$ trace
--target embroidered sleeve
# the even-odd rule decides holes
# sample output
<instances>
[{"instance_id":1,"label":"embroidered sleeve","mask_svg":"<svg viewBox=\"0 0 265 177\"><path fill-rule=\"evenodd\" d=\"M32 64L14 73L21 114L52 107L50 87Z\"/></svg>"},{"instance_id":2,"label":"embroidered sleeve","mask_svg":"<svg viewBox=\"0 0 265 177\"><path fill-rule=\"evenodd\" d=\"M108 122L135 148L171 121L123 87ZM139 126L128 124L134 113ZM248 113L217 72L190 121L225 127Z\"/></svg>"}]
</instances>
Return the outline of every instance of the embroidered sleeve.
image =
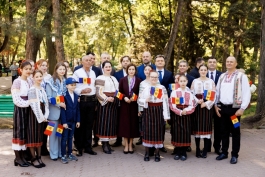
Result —
<instances>
[{"instance_id":1,"label":"embroidered sleeve","mask_svg":"<svg viewBox=\"0 0 265 177\"><path fill-rule=\"evenodd\" d=\"M170 115L169 106L168 98L167 89L166 91L165 87L163 87L163 115L165 120L166 120L170 119Z\"/></svg>"},{"instance_id":2,"label":"embroidered sleeve","mask_svg":"<svg viewBox=\"0 0 265 177\"><path fill-rule=\"evenodd\" d=\"M30 105L31 108L34 113L36 118L39 123L43 122L45 120L44 116L40 107L40 102L38 92L35 88L33 88L29 90L28 94L28 98Z\"/></svg>"},{"instance_id":3,"label":"embroidered sleeve","mask_svg":"<svg viewBox=\"0 0 265 177\"><path fill-rule=\"evenodd\" d=\"M196 79L194 79L192 83L190 91L191 91L191 92L194 96L195 102L197 103L199 101L195 95L196 95L195 86L196 88Z\"/></svg>"},{"instance_id":4,"label":"embroidered sleeve","mask_svg":"<svg viewBox=\"0 0 265 177\"><path fill-rule=\"evenodd\" d=\"M185 92L185 96L187 94L188 97L189 95L189 99L188 106L186 109L185 107L186 113L188 115L192 114L195 110L195 103L196 105L195 101L196 102L192 93L188 92Z\"/></svg>"},{"instance_id":5,"label":"embroidered sleeve","mask_svg":"<svg viewBox=\"0 0 265 177\"><path fill-rule=\"evenodd\" d=\"M137 95L140 95L144 89L142 82L141 81L139 88L139 94ZM139 105L141 104L138 103L138 112L139 112L143 111L143 107ZM139 98L138 96L137 103L139 99Z\"/></svg>"},{"instance_id":6,"label":"embroidered sleeve","mask_svg":"<svg viewBox=\"0 0 265 177\"><path fill-rule=\"evenodd\" d=\"M242 78L242 86L241 84L242 92L242 101L240 109L241 108L245 110L248 106L250 102L251 96L250 87L248 81L248 79L246 75L243 75Z\"/></svg>"},{"instance_id":7,"label":"embroidered sleeve","mask_svg":"<svg viewBox=\"0 0 265 177\"><path fill-rule=\"evenodd\" d=\"M81 84L77 84L75 91L76 94L79 95L81 94L82 88L80 85ZM72 77L77 81L79 81L79 76L77 75L77 71L74 72Z\"/></svg>"},{"instance_id":8,"label":"embroidered sleeve","mask_svg":"<svg viewBox=\"0 0 265 177\"><path fill-rule=\"evenodd\" d=\"M29 105L29 104L28 100L24 100L21 98L19 92L20 94L21 85L21 81L20 79L16 79L16 81L15 79L11 88L11 91L13 102L16 106L21 107L28 107Z\"/></svg>"},{"instance_id":9,"label":"embroidered sleeve","mask_svg":"<svg viewBox=\"0 0 265 177\"><path fill-rule=\"evenodd\" d=\"M42 89L42 92L45 106L45 111L44 118L47 119L48 119L49 113L49 104L46 93L44 89Z\"/></svg>"},{"instance_id":10,"label":"embroidered sleeve","mask_svg":"<svg viewBox=\"0 0 265 177\"><path fill-rule=\"evenodd\" d=\"M148 102L147 104L146 100L149 95L146 93L151 89L149 88L145 88L141 93L141 95L140 93L137 101L137 102L139 106L143 108L147 108L148 106Z\"/></svg>"},{"instance_id":11,"label":"embroidered sleeve","mask_svg":"<svg viewBox=\"0 0 265 177\"><path fill-rule=\"evenodd\" d=\"M106 105L108 101L107 102L108 97L103 93L105 82L105 81L100 79L96 79L96 84L95 82L96 88L96 95L98 100L102 106Z\"/></svg>"}]
</instances>

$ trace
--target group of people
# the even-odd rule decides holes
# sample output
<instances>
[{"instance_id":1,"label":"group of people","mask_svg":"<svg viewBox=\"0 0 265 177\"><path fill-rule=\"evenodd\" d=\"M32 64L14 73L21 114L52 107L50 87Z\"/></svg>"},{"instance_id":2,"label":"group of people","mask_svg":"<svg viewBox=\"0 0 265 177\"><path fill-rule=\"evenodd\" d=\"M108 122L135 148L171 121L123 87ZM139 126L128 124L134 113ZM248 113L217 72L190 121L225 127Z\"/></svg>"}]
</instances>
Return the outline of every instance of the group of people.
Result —
<instances>
[{"instance_id":1,"label":"group of people","mask_svg":"<svg viewBox=\"0 0 265 177\"><path fill-rule=\"evenodd\" d=\"M82 64L76 67L72 76L67 76L66 73L69 62L59 62L55 65L53 76L47 73L48 62L42 59L35 63L29 60L22 63L20 67L21 76L14 80L11 90L15 106L14 117L14 127L12 145L15 155L14 165L25 167L32 165L37 168L46 167L41 158L41 154L45 155L49 154L51 159L55 161L60 158L65 165L69 161L77 161L77 156L82 156L84 152L93 155L98 155L92 148L99 146L99 140L102 144L103 153L110 154L114 151L112 147L120 146L124 143L123 154L134 153L133 138L139 138L137 145L142 144L145 148L144 161L149 161L151 156L155 155L155 161L160 162L160 151L167 152L164 146L166 121L170 124L171 142L175 148L173 153L175 160L186 160L191 143L191 135L195 136L196 150L196 158L206 158L211 148L212 123L214 119L214 140L213 147L218 155L216 161L228 158L229 136L231 132L233 143L230 164L236 164L240 147L240 126L235 126L240 122L240 118L250 101L250 89L247 76L236 69L237 59L229 56L226 60L226 72L222 73L216 70L217 62L216 58L210 57L206 65L204 59L200 57L196 59L196 66L187 74L188 64L185 59L178 62L178 73L174 76L172 72L165 69L165 59L163 55L157 55L154 60L154 64L150 63L152 59L150 52L145 51L142 55L143 64L137 67L131 60L130 56L123 56L120 60L123 69L117 72L110 61L110 54L102 53L99 67L95 67L95 53L89 53L82 57ZM43 134L45 128L53 132L49 136L49 152L47 148L47 136ZM200 139L204 139L204 148L200 149ZM74 143L76 151L76 157L72 152ZM114 144L110 146L109 141L116 139ZM62 137L58 136L58 132L62 132ZM30 151L30 160L24 157L29 156Z\"/></svg>"}]
</instances>

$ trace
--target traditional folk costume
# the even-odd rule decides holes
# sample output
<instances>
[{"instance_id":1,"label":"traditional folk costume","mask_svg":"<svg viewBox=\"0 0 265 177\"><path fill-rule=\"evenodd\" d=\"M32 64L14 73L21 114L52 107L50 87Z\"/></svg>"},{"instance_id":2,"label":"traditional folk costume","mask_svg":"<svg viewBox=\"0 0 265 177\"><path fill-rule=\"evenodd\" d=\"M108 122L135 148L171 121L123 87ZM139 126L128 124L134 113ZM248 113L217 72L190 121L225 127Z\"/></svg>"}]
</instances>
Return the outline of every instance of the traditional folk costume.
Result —
<instances>
[{"instance_id":1,"label":"traditional folk costume","mask_svg":"<svg viewBox=\"0 0 265 177\"><path fill-rule=\"evenodd\" d=\"M75 93L79 96L80 96L80 105L79 103L80 111L80 127L74 131L74 143L78 151L78 155L82 155L83 149L87 152L92 152L92 133L94 122L96 118L96 112L95 110L97 105L96 90L95 84L96 76L95 72L93 71L91 66L90 71L86 71L83 67L74 72L73 77L76 81L80 81L76 85ZM91 93L81 93L82 91L83 90L88 88L91 89Z\"/></svg>"},{"instance_id":2,"label":"traditional folk costume","mask_svg":"<svg viewBox=\"0 0 265 177\"><path fill-rule=\"evenodd\" d=\"M238 154L240 149L240 126L236 126L232 123L231 116L235 116L236 111L240 109L244 110L248 107L250 100L251 96L250 87L248 81L248 79L246 75L236 70L235 72L228 76L228 72L222 74L219 79L216 89L216 100L215 104L217 104L220 109L221 118L222 150L222 155L228 156L229 141L229 137L230 131L232 134L232 144L233 144L231 153L232 157L238 158ZM238 125L240 121L240 116L237 116L238 122L232 121Z\"/></svg>"},{"instance_id":3,"label":"traditional folk costume","mask_svg":"<svg viewBox=\"0 0 265 177\"><path fill-rule=\"evenodd\" d=\"M50 78L47 83L46 88L46 92L49 103L49 108L50 114L49 112L48 120L54 123L54 128L52 133L49 137L49 142L50 158L53 160L58 159L58 157L61 157L61 138L57 136L56 137L56 133L58 126L61 122L60 118L60 114L61 110L59 104L52 104L50 99L59 96L64 96L66 92L67 88L66 90L65 78L63 78L62 82L58 79L54 80L53 78Z\"/></svg>"},{"instance_id":4,"label":"traditional folk costume","mask_svg":"<svg viewBox=\"0 0 265 177\"><path fill-rule=\"evenodd\" d=\"M201 109L201 105L197 105L195 111L193 123L193 133L195 137L196 147L196 157L200 157L200 138L204 138L204 144L203 157L206 158L207 156L207 149L208 145L210 142L212 131L212 124L213 112L214 110L212 108L214 104L215 98L215 94L216 90L214 81L211 79L207 78L206 80L201 80L199 77L198 79L194 79L193 84L192 82L191 90L194 96L195 96L196 102L198 102L198 100L203 99L205 104L206 104L206 107L202 108ZM203 93L210 92L214 95L214 96L211 101L209 98L208 101Z\"/></svg>"},{"instance_id":5,"label":"traditional folk costume","mask_svg":"<svg viewBox=\"0 0 265 177\"><path fill-rule=\"evenodd\" d=\"M139 129L138 108L137 99L135 96L136 100L134 101L129 103L125 102L124 98L126 97L130 99L131 97L132 99L133 95L138 96L139 94L139 87L141 80L138 78L134 76L133 78L126 76L120 80L119 86L119 90L124 96L120 103L120 117L119 124L119 128L118 135L121 137L130 138L134 138L139 137Z\"/></svg>"},{"instance_id":6,"label":"traditional folk costume","mask_svg":"<svg viewBox=\"0 0 265 177\"><path fill-rule=\"evenodd\" d=\"M146 80L145 80L141 82L139 88L139 95L141 94L144 89L144 88L149 87L150 87L150 82ZM143 132L142 133L143 126L142 121L142 117L143 116L139 117L139 131L142 138ZM138 101L138 112L143 112L144 107L143 109L142 105L141 107ZM141 141L140 139L139 141Z\"/></svg>"},{"instance_id":7,"label":"traditional folk costume","mask_svg":"<svg viewBox=\"0 0 265 177\"><path fill-rule=\"evenodd\" d=\"M184 156L186 159L186 150L191 144L191 119L190 114L194 113L195 107L195 100L193 94L187 89L186 88L184 92L181 88L176 89L178 90L173 90L170 97L169 101L169 105L171 110L173 113L171 116L171 134L172 136L171 141L172 145L176 147L176 154L175 159L177 160L181 157L179 156ZM181 102L177 101L177 99L182 99L180 98L184 99L182 105ZM182 115L182 110L186 110L186 115Z\"/></svg>"},{"instance_id":8,"label":"traditional folk costume","mask_svg":"<svg viewBox=\"0 0 265 177\"><path fill-rule=\"evenodd\" d=\"M39 89L33 86L28 92L28 98L30 105L29 118L27 132L27 141L26 146L29 147L38 147L42 145L44 126L43 121L47 119L49 114L49 105L46 93L44 89L43 88Z\"/></svg>"},{"instance_id":9,"label":"traditional folk costume","mask_svg":"<svg viewBox=\"0 0 265 177\"><path fill-rule=\"evenodd\" d=\"M43 134L43 140L42 140L43 142L41 150L42 155L49 155L49 152L47 148L47 142L48 136L45 134ZM52 76L50 74L46 74L43 78L42 82L41 83L41 87L44 88L45 91L46 87L48 81ZM46 129L46 128L48 124L48 122L43 122L44 129Z\"/></svg>"},{"instance_id":10,"label":"traditional folk costume","mask_svg":"<svg viewBox=\"0 0 265 177\"><path fill-rule=\"evenodd\" d=\"M12 149L16 151L25 150L26 150L26 146L25 146L27 138L27 129L29 113L29 111L28 90L30 89L31 83L29 80L24 80L20 77L16 79L15 79L11 88L11 92L14 105L13 124L13 130Z\"/></svg>"},{"instance_id":11,"label":"traditional folk costume","mask_svg":"<svg viewBox=\"0 0 265 177\"><path fill-rule=\"evenodd\" d=\"M116 139L117 133L117 127L116 129L117 121L117 111L119 104L119 100L118 98L114 96L116 91L118 91L119 85L119 84L115 77L111 76L106 76L102 75L97 77L96 82L96 95L99 102L97 113L96 128L96 136L100 138L100 139L103 143L102 147L104 151L105 152L110 154L109 140L112 139ZM108 102L108 97L114 97L114 101L112 102Z\"/></svg>"},{"instance_id":12,"label":"traditional folk costume","mask_svg":"<svg viewBox=\"0 0 265 177\"><path fill-rule=\"evenodd\" d=\"M168 102L168 98L167 91L164 86L158 84L154 87L157 89L162 89L162 94L161 98L156 98L153 94L152 97L150 94L151 85L148 86L143 90L138 99L138 104L144 108L142 119L143 119L143 146L148 147L152 147L159 148L163 147L164 136L163 133L163 127L165 123L165 119L166 120L170 119L169 107ZM151 96L151 99L148 103L145 101Z\"/></svg>"}]
</instances>

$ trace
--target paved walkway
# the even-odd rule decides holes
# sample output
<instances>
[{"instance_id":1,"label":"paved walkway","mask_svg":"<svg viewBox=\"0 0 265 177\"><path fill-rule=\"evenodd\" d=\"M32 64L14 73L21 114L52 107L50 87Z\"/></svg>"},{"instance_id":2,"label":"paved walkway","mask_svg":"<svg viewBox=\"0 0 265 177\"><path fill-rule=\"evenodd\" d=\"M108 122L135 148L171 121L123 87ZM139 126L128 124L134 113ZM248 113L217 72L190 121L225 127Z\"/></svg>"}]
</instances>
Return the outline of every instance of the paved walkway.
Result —
<instances>
[{"instance_id":1,"label":"paved walkway","mask_svg":"<svg viewBox=\"0 0 265 177\"><path fill-rule=\"evenodd\" d=\"M10 93L10 89L12 84L12 80L11 76L7 77L2 77L4 76L0 77L0 94L3 94Z\"/></svg>"},{"instance_id":2,"label":"paved walkway","mask_svg":"<svg viewBox=\"0 0 265 177\"><path fill-rule=\"evenodd\" d=\"M242 140L239 160L236 165L231 165L229 162L231 157L221 161L215 161L216 154L212 153L209 153L207 159L196 158L194 148L195 150L194 140L192 143L192 152L188 153L188 159L184 162L174 160L171 154L173 147L170 143L170 134L166 133L165 147L168 149L168 153L161 152L162 159L159 163L155 162L153 156L149 162L143 161L144 149L142 146L136 146L134 154L123 154L123 147L115 148L114 154L108 155L103 153L101 147L102 146L93 149L99 154L95 156L85 154L76 162L71 162L68 164L63 164L59 161L54 162L47 157L42 158L47 167L39 169L32 167L22 168L13 166L14 154L11 147L12 130L0 130L0 176L6 177L30 176L35 177L39 176L48 177L58 176L87 177L92 177L96 176L105 177L139 177L143 176L148 177L159 177L180 176L203 177L207 176L212 177L222 177L226 176L233 177L265 177L265 130L245 129L242 132Z\"/></svg>"}]
</instances>

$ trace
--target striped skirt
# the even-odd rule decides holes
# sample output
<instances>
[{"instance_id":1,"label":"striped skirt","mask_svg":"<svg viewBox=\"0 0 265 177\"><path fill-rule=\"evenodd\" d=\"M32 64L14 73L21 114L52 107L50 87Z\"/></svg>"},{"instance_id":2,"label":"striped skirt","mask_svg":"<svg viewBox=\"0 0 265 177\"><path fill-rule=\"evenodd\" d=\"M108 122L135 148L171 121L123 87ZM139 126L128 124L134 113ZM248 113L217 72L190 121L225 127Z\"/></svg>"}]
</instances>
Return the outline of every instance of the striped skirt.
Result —
<instances>
[{"instance_id":1,"label":"striped skirt","mask_svg":"<svg viewBox=\"0 0 265 177\"><path fill-rule=\"evenodd\" d=\"M142 142L143 140L143 145L147 147L154 147L159 148L163 147L164 135L164 128L165 122L163 116L163 107L162 105L156 106L151 106L149 105L147 109L144 109L142 117L143 128L142 126L143 135Z\"/></svg>"},{"instance_id":2,"label":"striped skirt","mask_svg":"<svg viewBox=\"0 0 265 177\"><path fill-rule=\"evenodd\" d=\"M23 108L19 107L15 105L14 107L13 124L13 132L12 145L12 149L15 150L24 150L27 148L25 147L27 136L27 129L29 113L29 107Z\"/></svg>"},{"instance_id":3,"label":"striped skirt","mask_svg":"<svg viewBox=\"0 0 265 177\"><path fill-rule=\"evenodd\" d=\"M30 107L29 112L28 128L27 131L27 141L26 146L29 147L38 147L42 145L44 130L44 123L38 123L37 119L32 109ZM40 103L40 107L41 109L43 114L45 114L45 105L42 103Z\"/></svg>"},{"instance_id":4,"label":"striped skirt","mask_svg":"<svg viewBox=\"0 0 265 177\"><path fill-rule=\"evenodd\" d=\"M95 131L96 129L96 136L102 139L103 138L116 138L117 134L117 111L119 103L119 99L115 97L113 102L108 102L106 105L102 106L99 103L98 106L97 115L96 126Z\"/></svg>"},{"instance_id":5,"label":"striped skirt","mask_svg":"<svg viewBox=\"0 0 265 177\"><path fill-rule=\"evenodd\" d=\"M173 115L172 113L171 120L171 132L172 136L171 141L172 145L178 147L183 147L190 146L191 144L191 120L190 115L186 115L180 116L175 114Z\"/></svg>"},{"instance_id":6,"label":"striped skirt","mask_svg":"<svg viewBox=\"0 0 265 177\"><path fill-rule=\"evenodd\" d=\"M212 133L212 123L213 113L213 109L208 110L207 108L201 108L200 105L198 105L195 110L195 113L193 119L193 134L196 135L211 135Z\"/></svg>"}]
</instances>

